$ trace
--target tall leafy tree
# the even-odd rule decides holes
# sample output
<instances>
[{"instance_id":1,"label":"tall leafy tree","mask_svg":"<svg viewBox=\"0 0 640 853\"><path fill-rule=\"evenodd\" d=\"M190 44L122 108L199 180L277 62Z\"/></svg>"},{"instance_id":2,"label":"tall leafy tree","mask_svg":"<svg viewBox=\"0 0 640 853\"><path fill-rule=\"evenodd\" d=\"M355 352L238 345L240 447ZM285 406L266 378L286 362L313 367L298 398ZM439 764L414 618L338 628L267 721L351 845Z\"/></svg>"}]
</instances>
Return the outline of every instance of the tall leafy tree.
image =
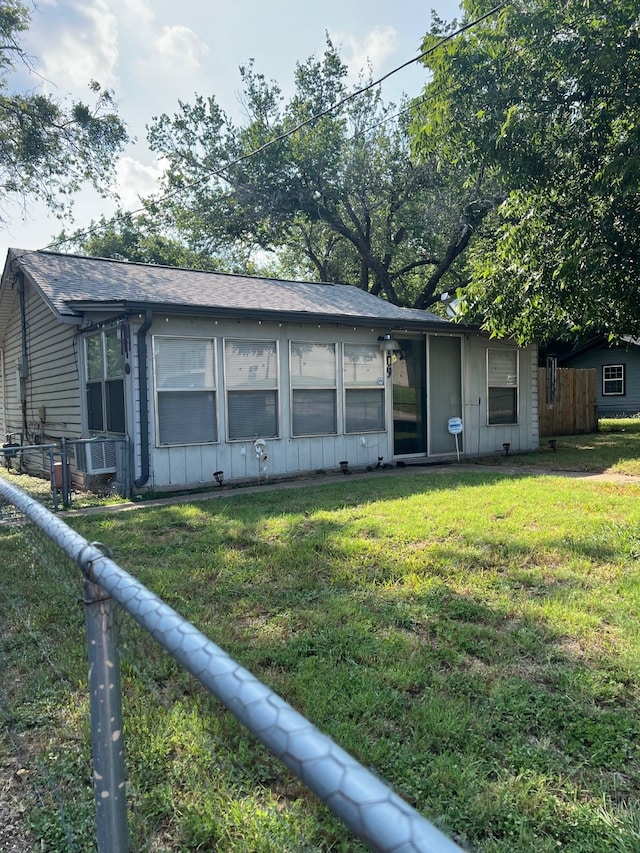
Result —
<instances>
[{"instance_id":1,"label":"tall leafy tree","mask_svg":"<svg viewBox=\"0 0 640 853\"><path fill-rule=\"evenodd\" d=\"M126 260L131 262L203 269L221 268L213 259L191 251L178 239L169 235L166 231L159 231L151 218L142 213L135 214L120 210L116 215L108 218L103 216L97 221L92 222L89 227L71 232L62 231L52 245L61 244L66 250L90 256Z\"/></svg>"},{"instance_id":2,"label":"tall leafy tree","mask_svg":"<svg viewBox=\"0 0 640 853\"><path fill-rule=\"evenodd\" d=\"M224 272L263 275L273 275L277 273L276 267L265 261L257 263L247 254L243 256L227 253L212 255L190 249L173 229L157 224L157 211L152 208L148 211L134 213L120 210L108 218L103 216L97 221L92 221L89 226L69 233L63 230L53 241L53 247L60 245L67 251L94 257L100 257L139 263Z\"/></svg>"},{"instance_id":3,"label":"tall leafy tree","mask_svg":"<svg viewBox=\"0 0 640 853\"><path fill-rule=\"evenodd\" d=\"M24 206L28 197L36 197L45 201L51 209L60 212L68 208L70 195L87 183L104 192L112 177L115 157L128 140L127 130L115 111L112 93L93 81L89 84L93 102L89 105L79 101L66 104L36 91L22 92L14 90L12 80L19 67L31 68L31 63L21 44L21 39L30 25L29 9L17 0L3 0L0 4L0 194L0 222L7 214L7 202L16 201Z\"/></svg>"},{"instance_id":4,"label":"tall leafy tree","mask_svg":"<svg viewBox=\"0 0 640 853\"><path fill-rule=\"evenodd\" d=\"M425 61L433 75L424 92L419 116L413 124L414 146L426 159L437 155L472 175L482 169L505 198L485 224L490 223L470 250L471 283L465 292L466 318L481 318L492 334L512 334L523 341L599 333L640 335L640 17L636 0L513 0L496 14L429 55ZM489 0L463 0L462 7L468 21L481 16L493 5ZM429 47L446 31L443 25L424 42Z\"/></svg>"},{"instance_id":5,"label":"tall leafy tree","mask_svg":"<svg viewBox=\"0 0 640 853\"><path fill-rule=\"evenodd\" d=\"M168 161L163 190L171 199L163 208L169 224L176 227L191 248L209 255L220 251L223 246L275 252L285 274L351 283L397 304L427 307L439 300L441 291L464 283L460 259L475 225L493 205L477 198L475 188L452 183L431 157L417 161L410 151L407 114L383 103L375 88L347 101L346 66L329 40L324 55L296 66L294 97L285 103L280 88L257 73L252 63L242 68L245 123L236 127L212 98L197 97L192 104L181 103L177 115L156 117L149 133L150 146Z\"/></svg>"}]
</instances>

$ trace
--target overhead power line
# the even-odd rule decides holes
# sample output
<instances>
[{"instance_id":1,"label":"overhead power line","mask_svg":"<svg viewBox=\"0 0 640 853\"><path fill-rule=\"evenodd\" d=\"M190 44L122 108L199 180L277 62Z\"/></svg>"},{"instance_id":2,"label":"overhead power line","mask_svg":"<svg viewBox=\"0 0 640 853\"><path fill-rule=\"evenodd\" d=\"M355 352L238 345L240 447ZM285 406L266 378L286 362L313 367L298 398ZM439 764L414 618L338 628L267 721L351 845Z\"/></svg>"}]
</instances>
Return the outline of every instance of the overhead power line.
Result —
<instances>
[{"instance_id":1,"label":"overhead power line","mask_svg":"<svg viewBox=\"0 0 640 853\"><path fill-rule=\"evenodd\" d=\"M291 137L304 128L339 110L346 104L382 83L395 74L433 54L445 44L496 14L510 4L511 0L504 0L484 14L460 27L442 38L435 44L415 57L403 63L377 79L343 97L327 108L304 120L288 130L271 138L256 148L238 157L217 169L208 170L206 175L190 183L166 193L153 201L154 205L160 205L183 192L191 190L213 177L222 177L227 170L261 153L268 148ZM77 232L74 236L55 241L45 246L44 250L58 248L73 239L88 237L120 219L142 213L146 210L145 206L116 215L83 232Z\"/></svg>"},{"instance_id":2,"label":"overhead power line","mask_svg":"<svg viewBox=\"0 0 640 853\"><path fill-rule=\"evenodd\" d=\"M448 85L435 88L432 81L428 90L417 97L410 100L408 104L395 112L386 116L365 129L367 132L373 130L389 121L395 120L408 113L413 112L421 106L444 95L449 95L457 90L457 85L454 81ZM574 26L583 22L591 17L591 11L587 8L584 13L570 20L564 20L548 33L540 32L537 37L532 38L527 42L530 47L540 44L550 36L557 36L563 33L567 24ZM504 56L500 55L487 60L476 67L477 70L488 70L494 68L500 63L504 62Z\"/></svg>"},{"instance_id":3,"label":"overhead power line","mask_svg":"<svg viewBox=\"0 0 640 853\"><path fill-rule=\"evenodd\" d=\"M444 44L480 23L509 4L510 0L505 0L485 14L441 39L438 43L427 50L390 71L376 80L357 90L348 94L329 107L301 122L292 128L272 138L254 150L238 158L228 165L235 165L261 152L272 145L285 140L307 126L327 116L340 109L347 103L377 86L396 73L413 64L420 61L433 53ZM200 183L195 181L189 188Z\"/></svg>"}]
</instances>

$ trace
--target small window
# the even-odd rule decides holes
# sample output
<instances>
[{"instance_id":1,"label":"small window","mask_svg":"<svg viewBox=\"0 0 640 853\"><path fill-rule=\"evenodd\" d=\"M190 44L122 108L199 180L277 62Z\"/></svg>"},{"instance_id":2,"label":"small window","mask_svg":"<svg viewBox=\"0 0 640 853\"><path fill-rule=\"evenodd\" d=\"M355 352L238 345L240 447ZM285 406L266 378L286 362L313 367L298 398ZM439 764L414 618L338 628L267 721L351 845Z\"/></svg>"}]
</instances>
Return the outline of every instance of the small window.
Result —
<instances>
[{"instance_id":1,"label":"small window","mask_svg":"<svg viewBox=\"0 0 640 853\"><path fill-rule=\"evenodd\" d=\"M511 350L487 349L488 406L488 425L516 424L518 412L518 350Z\"/></svg>"},{"instance_id":2,"label":"small window","mask_svg":"<svg viewBox=\"0 0 640 853\"><path fill-rule=\"evenodd\" d=\"M614 365L603 365L602 372L602 392L604 396L621 396L625 394L625 366L622 364Z\"/></svg>"},{"instance_id":3,"label":"small window","mask_svg":"<svg viewBox=\"0 0 640 853\"><path fill-rule=\"evenodd\" d=\"M218 441L216 406L214 341L210 339L181 338L153 336L157 423L157 444L163 446L212 443Z\"/></svg>"},{"instance_id":4,"label":"small window","mask_svg":"<svg viewBox=\"0 0 640 853\"><path fill-rule=\"evenodd\" d=\"M225 340L225 374L227 409L227 431L229 440L251 440L259 437L266 438L278 437L279 428L278 391L278 368L277 345L275 341Z\"/></svg>"},{"instance_id":5,"label":"small window","mask_svg":"<svg viewBox=\"0 0 640 853\"><path fill-rule=\"evenodd\" d=\"M85 347L87 418L89 431L100 432L126 433L124 386L125 359L121 337L121 327L106 330L87 338Z\"/></svg>"},{"instance_id":6,"label":"small window","mask_svg":"<svg viewBox=\"0 0 640 853\"><path fill-rule=\"evenodd\" d=\"M337 386L336 363L336 344L330 343L292 342L290 346L290 369L292 404L292 434L296 436L307 435L329 435L337 433Z\"/></svg>"},{"instance_id":7,"label":"small window","mask_svg":"<svg viewBox=\"0 0 640 853\"><path fill-rule=\"evenodd\" d=\"M343 352L343 377L345 392L345 433L351 433L374 431L381 431L385 430L384 397L385 376L384 355L377 344L345 344Z\"/></svg>"}]
</instances>

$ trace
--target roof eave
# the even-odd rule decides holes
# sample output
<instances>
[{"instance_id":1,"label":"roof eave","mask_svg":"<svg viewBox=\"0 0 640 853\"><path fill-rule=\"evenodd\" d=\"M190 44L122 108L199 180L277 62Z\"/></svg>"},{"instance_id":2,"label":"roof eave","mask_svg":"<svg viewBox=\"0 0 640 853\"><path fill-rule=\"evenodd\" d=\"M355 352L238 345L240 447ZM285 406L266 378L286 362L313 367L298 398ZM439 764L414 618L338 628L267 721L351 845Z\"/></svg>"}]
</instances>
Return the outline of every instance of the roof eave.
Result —
<instances>
[{"instance_id":1,"label":"roof eave","mask_svg":"<svg viewBox=\"0 0 640 853\"><path fill-rule=\"evenodd\" d=\"M190 316L211 316L233 320L271 320L277 322L313 324L350 325L356 327L369 327L395 329L419 330L459 333L470 331L471 327L436 320L337 314L329 314L321 312L301 312L263 309L249 309L193 305L170 305L163 303L126 301L100 302L81 300L67 300L67 304L76 311L114 312L133 314L150 310L155 313L166 313Z\"/></svg>"},{"instance_id":2,"label":"roof eave","mask_svg":"<svg viewBox=\"0 0 640 853\"><path fill-rule=\"evenodd\" d=\"M0 278L0 291L5 289L9 280L13 277L17 279L18 273L22 274L24 278L55 317L58 322L69 325L79 325L82 320L82 316L75 312L73 308L69 305L69 313L61 312L47 294L43 291L38 282L29 271L21 263L19 257L14 249L9 249L1 277Z\"/></svg>"}]
</instances>

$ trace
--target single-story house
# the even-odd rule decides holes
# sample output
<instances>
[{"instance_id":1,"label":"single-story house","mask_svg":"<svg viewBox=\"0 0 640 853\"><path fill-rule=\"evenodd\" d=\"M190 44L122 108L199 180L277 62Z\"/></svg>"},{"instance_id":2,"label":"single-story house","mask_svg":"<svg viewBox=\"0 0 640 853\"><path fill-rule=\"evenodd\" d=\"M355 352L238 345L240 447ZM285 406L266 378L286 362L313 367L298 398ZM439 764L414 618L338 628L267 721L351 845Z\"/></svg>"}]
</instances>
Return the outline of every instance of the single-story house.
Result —
<instances>
[{"instance_id":1,"label":"single-story house","mask_svg":"<svg viewBox=\"0 0 640 853\"><path fill-rule=\"evenodd\" d=\"M619 342L612 344L603 336L598 336L558 359L559 366L580 369L596 369L596 390L598 417L606 417L631 416L640 413L640 339L629 336L622 337Z\"/></svg>"},{"instance_id":2,"label":"single-story house","mask_svg":"<svg viewBox=\"0 0 640 853\"><path fill-rule=\"evenodd\" d=\"M93 453L77 453L72 476L109 471L126 492L214 485L214 473L227 482L334 469L348 461L350 468L433 461L495 453L537 449L537 349L489 339L477 330L452 323L429 312L398 307L353 286L268 279L34 251L10 249L0 284L0 413L3 433L17 433L24 445L95 438L108 438L127 447L127 460L94 462Z\"/></svg>"}]
</instances>

